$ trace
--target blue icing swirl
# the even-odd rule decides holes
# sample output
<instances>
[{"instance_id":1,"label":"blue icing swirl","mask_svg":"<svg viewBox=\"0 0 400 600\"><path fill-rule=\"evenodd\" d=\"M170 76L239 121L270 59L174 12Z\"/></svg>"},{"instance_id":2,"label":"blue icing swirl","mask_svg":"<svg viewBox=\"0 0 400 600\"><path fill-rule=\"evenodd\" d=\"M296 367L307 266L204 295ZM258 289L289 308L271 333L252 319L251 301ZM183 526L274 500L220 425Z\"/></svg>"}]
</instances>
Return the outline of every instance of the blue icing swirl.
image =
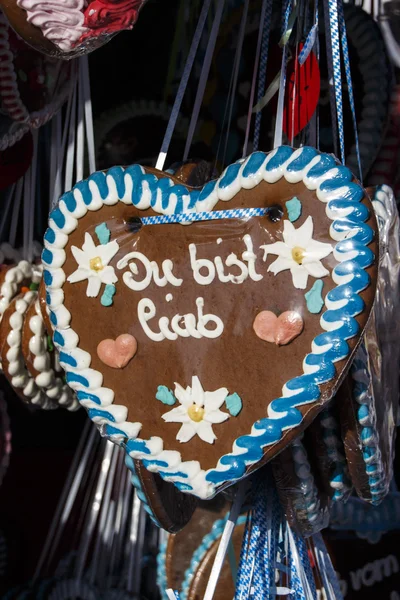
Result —
<instances>
[{"instance_id":1,"label":"blue icing swirl","mask_svg":"<svg viewBox=\"0 0 400 600\"><path fill-rule=\"evenodd\" d=\"M167 388L168 387L162 385L157 387L156 399L160 401L164 404L170 406L174 405L176 401L175 397L172 391Z\"/></svg>"},{"instance_id":2,"label":"blue icing swirl","mask_svg":"<svg viewBox=\"0 0 400 600\"><path fill-rule=\"evenodd\" d=\"M321 311L324 304L324 301L322 297L322 290L324 284L322 280L318 280L314 282L312 287L305 295L307 307L310 313L317 314Z\"/></svg>"},{"instance_id":3,"label":"blue icing swirl","mask_svg":"<svg viewBox=\"0 0 400 600\"><path fill-rule=\"evenodd\" d=\"M295 222L300 216L302 211L302 206L300 201L297 197L293 197L293 198L285 203L288 213L288 217L291 222Z\"/></svg>"}]
</instances>

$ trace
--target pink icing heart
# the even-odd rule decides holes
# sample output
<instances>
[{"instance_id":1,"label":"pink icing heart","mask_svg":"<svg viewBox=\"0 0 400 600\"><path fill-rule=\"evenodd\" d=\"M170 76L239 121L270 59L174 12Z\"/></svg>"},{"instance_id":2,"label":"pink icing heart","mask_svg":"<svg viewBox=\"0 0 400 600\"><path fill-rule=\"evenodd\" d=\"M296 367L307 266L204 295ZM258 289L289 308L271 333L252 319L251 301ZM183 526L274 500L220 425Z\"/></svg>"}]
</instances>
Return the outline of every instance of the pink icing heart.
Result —
<instances>
[{"instance_id":1,"label":"pink icing heart","mask_svg":"<svg viewBox=\"0 0 400 600\"><path fill-rule=\"evenodd\" d=\"M102 340L97 347L97 352L98 356L103 363L112 368L122 369L127 365L137 352L137 342L136 338L129 334L122 334L115 339L117 340L108 339Z\"/></svg>"},{"instance_id":2,"label":"pink icing heart","mask_svg":"<svg viewBox=\"0 0 400 600\"><path fill-rule=\"evenodd\" d=\"M302 332L304 325L303 320L299 313L292 311L285 311L277 317L272 311L261 311L256 317L253 324L253 328L257 336L261 339L279 345L285 345L289 343L298 336Z\"/></svg>"}]
</instances>

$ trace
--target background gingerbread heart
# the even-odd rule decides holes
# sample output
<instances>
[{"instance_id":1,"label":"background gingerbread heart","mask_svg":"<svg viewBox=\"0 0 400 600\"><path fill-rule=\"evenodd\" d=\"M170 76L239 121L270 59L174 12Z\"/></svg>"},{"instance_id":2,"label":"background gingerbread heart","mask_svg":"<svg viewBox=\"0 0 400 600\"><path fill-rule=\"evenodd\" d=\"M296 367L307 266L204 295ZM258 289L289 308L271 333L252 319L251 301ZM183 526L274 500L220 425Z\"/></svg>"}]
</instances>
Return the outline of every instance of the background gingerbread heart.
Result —
<instances>
[{"instance_id":1,"label":"background gingerbread heart","mask_svg":"<svg viewBox=\"0 0 400 600\"><path fill-rule=\"evenodd\" d=\"M163 173L135 166L96 173L63 196L51 214L43 254L50 319L55 330L54 339L69 382L94 421L103 425L104 433L126 440L128 454L182 489L205 499L269 459L299 435L334 394L346 371L369 314L375 293L376 271L376 223L367 197L348 169L337 164L334 158L307 147L295 151L282 146L269 154L258 152L226 169L220 179L207 184L201 189L190 189ZM253 326L259 312L295 312L305 325L299 335L281 347L257 336ZM122 370L105 365L96 351L100 342L127 334L137 340L137 352Z\"/></svg>"}]
</instances>

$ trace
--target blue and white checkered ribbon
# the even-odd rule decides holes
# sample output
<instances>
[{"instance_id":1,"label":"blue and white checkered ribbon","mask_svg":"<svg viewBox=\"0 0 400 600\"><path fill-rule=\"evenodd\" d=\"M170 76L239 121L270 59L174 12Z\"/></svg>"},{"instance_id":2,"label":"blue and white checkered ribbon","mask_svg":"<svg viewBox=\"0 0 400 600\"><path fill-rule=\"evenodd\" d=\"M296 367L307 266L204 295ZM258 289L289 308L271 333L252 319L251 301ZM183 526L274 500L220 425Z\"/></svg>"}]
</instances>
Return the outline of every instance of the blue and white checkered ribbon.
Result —
<instances>
[{"instance_id":1,"label":"blue and white checkered ribbon","mask_svg":"<svg viewBox=\"0 0 400 600\"><path fill-rule=\"evenodd\" d=\"M352 119L355 139L356 152L359 172L359 177L362 184L362 173L358 135L353 89L351 73L348 47L345 21L344 16L343 4L342 0L338 0L338 9L339 25L341 40L345 72L348 90L349 100L352 115Z\"/></svg>"},{"instance_id":2,"label":"blue and white checkered ribbon","mask_svg":"<svg viewBox=\"0 0 400 600\"><path fill-rule=\"evenodd\" d=\"M189 223L203 221L227 219L247 219L256 216L264 216L269 212L269 208L241 208L228 210L204 212L180 213L169 215L160 215L140 218L143 225L152 225L178 223Z\"/></svg>"},{"instance_id":3,"label":"blue and white checkered ribbon","mask_svg":"<svg viewBox=\"0 0 400 600\"><path fill-rule=\"evenodd\" d=\"M329 12L329 17L332 59L333 67L333 76L335 95L338 129L340 149L341 161L345 165L344 125L343 112L342 78L341 73L341 52L339 32L338 4L338 0L329 0L329 4L328 8ZM328 55L328 64L330 59ZM328 36L330 33L326 32Z\"/></svg>"},{"instance_id":4,"label":"blue and white checkered ribbon","mask_svg":"<svg viewBox=\"0 0 400 600\"><path fill-rule=\"evenodd\" d=\"M318 12L318 3L315 12L315 20L314 24L309 32L305 42L301 51L298 57L298 61L301 66L304 64L310 54L311 51L314 46L318 32L319 13Z\"/></svg>"}]
</instances>

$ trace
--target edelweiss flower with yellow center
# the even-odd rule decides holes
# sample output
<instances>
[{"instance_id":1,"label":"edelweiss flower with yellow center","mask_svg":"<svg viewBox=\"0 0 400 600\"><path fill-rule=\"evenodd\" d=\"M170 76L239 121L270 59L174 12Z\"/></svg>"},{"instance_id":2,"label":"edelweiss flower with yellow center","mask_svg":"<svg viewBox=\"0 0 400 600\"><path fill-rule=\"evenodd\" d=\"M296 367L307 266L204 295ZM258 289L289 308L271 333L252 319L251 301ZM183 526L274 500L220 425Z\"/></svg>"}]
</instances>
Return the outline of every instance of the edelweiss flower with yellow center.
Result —
<instances>
[{"instance_id":1,"label":"edelweiss flower with yellow center","mask_svg":"<svg viewBox=\"0 0 400 600\"><path fill-rule=\"evenodd\" d=\"M309 275L315 278L319 278L329 275L329 271L322 265L321 260L329 255L334 250L331 244L316 241L312 239L313 231L313 221L310 215L300 228L296 230L293 224L287 220L284 221L283 240L270 244L260 246L264 251L264 262L269 254L273 254L279 256L267 269L276 275L285 270L290 270L293 280L294 287L298 289L306 289Z\"/></svg>"},{"instance_id":2,"label":"edelweiss flower with yellow center","mask_svg":"<svg viewBox=\"0 0 400 600\"><path fill-rule=\"evenodd\" d=\"M74 283L88 279L88 284L86 293L88 297L97 297L101 288L101 284L113 284L119 280L115 274L114 267L108 265L109 261L115 256L119 249L119 245L115 240L106 244L96 246L91 235L85 232L85 240L82 249L72 246L71 251L78 265L78 269L68 276L67 281Z\"/></svg>"},{"instance_id":3,"label":"edelweiss flower with yellow center","mask_svg":"<svg viewBox=\"0 0 400 600\"><path fill-rule=\"evenodd\" d=\"M175 382L175 395L180 403L179 406L161 416L167 422L182 423L176 439L182 443L187 442L196 434L205 442L212 444L217 437L213 432L212 425L223 422L229 418L229 414L219 410L228 395L228 390L225 388L221 388L213 392L204 392L203 388L197 376L192 377L192 387L188 386L186 390L179 384Z\"/></svg>"}]
</instances>

